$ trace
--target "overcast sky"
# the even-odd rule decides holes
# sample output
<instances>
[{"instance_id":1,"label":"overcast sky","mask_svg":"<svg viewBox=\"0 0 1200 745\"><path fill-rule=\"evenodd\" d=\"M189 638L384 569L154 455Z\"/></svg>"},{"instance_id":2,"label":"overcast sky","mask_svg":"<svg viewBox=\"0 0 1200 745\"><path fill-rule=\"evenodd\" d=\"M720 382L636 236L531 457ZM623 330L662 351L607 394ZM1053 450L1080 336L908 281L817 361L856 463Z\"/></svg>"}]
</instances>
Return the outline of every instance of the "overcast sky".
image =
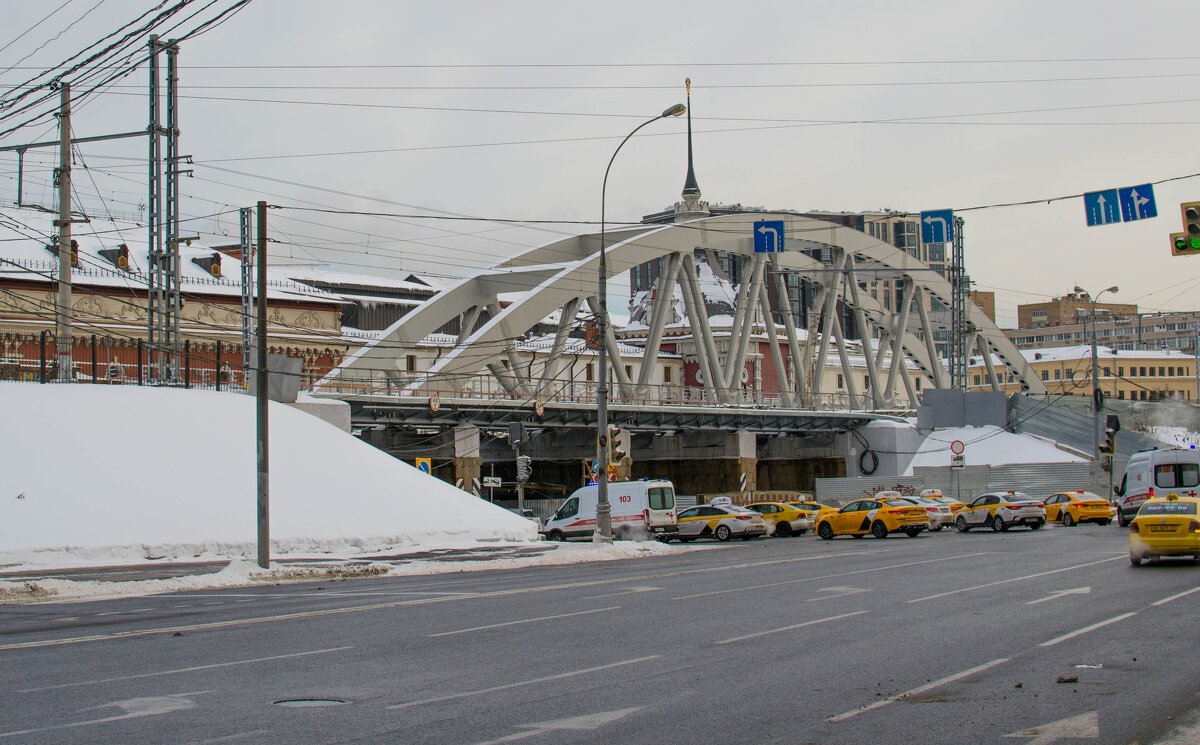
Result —
<instances>
[{"instance_id":1,"label":"overcast sky","mask_svg":"<svg viewBox=\"0 0 1200 745\"><path fill-rule=\"evenodd\" d=\"M1120 284L1116 301L1135 302L1145 311L1196 308L1200 258L1171 258L1168 235L1181 229L1179 202L1200 199L1199 167L1195 145L1200 119L1200 53L1190 53L1184 28L1199 18L1193 2L802 2L694 3L430 2L254 0L247 8L181 49L181 152L195 157L195 177L182 182L185 215L217 215L193 224L195 231L237 233L235 209L262 199L282 206L424 215L441 213L506 220L598 221L603 171L616 145L639 122L684 99L684 78L691 77L696 174L706 201L797 210L963 210L967 270L980 289L997 291L1001 323L1015 321L1015 304L1061 295L1078 284L1093 291ZM279 260L336 262L349 271L426 271L458 276L558 236L596 229L569 223L531 228L503 223L369 217L290 210L273 210L269 222ZM12 87L158 3L147 0L1 0L0 69L0 87ZM608 181L608 220L633 221L678 201L686 169L685 121L677 118L652 124L622 149ZM85 145L75 186L88 213L138 216L145 202L144 140ZM147 124L144 68L76 109L73 124L77 137L138 130ZM1087 228L1083 200L1054 198L1171 179L1155 185L1159 218ZM50 149L26 154L25 199L51 206ZM15 202L17 158L0 152L0 200ZM51 123L9 134L0 145L54 139ZM965 209L1033 200L1034 205Z\"/></svg>"}]
</instances>

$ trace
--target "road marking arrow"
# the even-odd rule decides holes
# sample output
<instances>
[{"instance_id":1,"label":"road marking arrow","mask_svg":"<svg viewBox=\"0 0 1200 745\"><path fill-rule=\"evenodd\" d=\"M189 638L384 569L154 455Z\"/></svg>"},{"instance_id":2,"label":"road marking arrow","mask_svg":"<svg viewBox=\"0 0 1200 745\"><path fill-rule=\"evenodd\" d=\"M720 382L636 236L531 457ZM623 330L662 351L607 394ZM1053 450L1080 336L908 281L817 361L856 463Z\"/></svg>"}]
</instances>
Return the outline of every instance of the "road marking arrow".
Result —
<instances>
[{"instance_id":1,"label":"road marking arrow","mask_svg":"<svg viewBox=\"0 0 1200 745\"><path fill-rule=\"evenodd\" d=\"M519 725L523 731L482 743L476 745L495 745L553 731L593 731L603 726L619 720L642 709L644 707L634 707L624 709L566 718L544 722Z\"/></svg>"},{"instance_id":2,"label":"road marking arrow","mask_svg":"<svg viewBox=\"0 0 1200 745\"><path fill-rule=\"evenodd\" d=\"M834 593L823 597L811 598L806 599L806 602L822 601L859 593L867 592L868 590L864 588L846 587L829 587L820 589L816 592L829 593Z\"/></svg>"},{"instance_id":3,"label":"road marking arrow","mask_svg":"<svg viewBox=\"0 0 1200 745\"><path fill-rule=\"evenodd\" d=\"M1056 591L1051 593L1047 596L1036 600L1029 601L1025 604L1029 605L1036 604L1056 599L1070 595L1083 595L1090 594L1091 588L1090 587L1083 587Z\"/></svg>"},{"instance_id":4,"label":"road marking arrow","mask_svg":"<svg viewBox=\"0 0 1200 745\"><path fill-rule=\"evenodd\" d=\"M1100 736L1097 711L1092 711L1054 722L1027 729L1019 732L1003 735L1008 738L1021 737L1033 737L1026 745L1048 745L1059 740L1069 738L1096 738Z\"/></svg>"}]
</instances>

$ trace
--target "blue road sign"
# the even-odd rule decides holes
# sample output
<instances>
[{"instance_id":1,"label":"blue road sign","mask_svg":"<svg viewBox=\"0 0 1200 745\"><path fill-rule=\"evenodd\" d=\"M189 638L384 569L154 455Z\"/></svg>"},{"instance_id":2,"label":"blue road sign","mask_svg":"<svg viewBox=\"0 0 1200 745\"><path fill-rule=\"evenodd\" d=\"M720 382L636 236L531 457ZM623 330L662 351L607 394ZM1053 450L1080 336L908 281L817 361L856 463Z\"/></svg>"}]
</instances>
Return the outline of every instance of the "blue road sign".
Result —
<instances>
[{"instance_id":1,"label":"blue road sign","mask_svg":"<svg viewBox=\"0 0 1200 745\"><path fill-rule=\"evenodd\" d=\"M753 224L754 238L754 252L759 253L769 253L782 252L784 248L784 221L758 221Z\"/></svg>"},{"instance_id":2,"label":"blue road sign","mask_svg":"<svg viewBox=\"0 0 1200 745\"><path fill-rule=\"evenodd\" d=\"M599 469L599 458L594 458L591 464L591 469L593 473L598 473Z\"/></svg>"},{"instance_id":3,"label":"blue road sign","mask_svg":"<svg viewBox=\"0 0 1200 745\"><path fill-rule=\"evenodd\" d=\"M1157 211L1152 184L1144 184L1139 186L1121 188L1118 190L1122 219L1127 222L1148 218L1157 217Z\"/></svg>"},{"instance_id":4,"label":"blue road sign","mask_svg":"<svg viewBox=\"0 0 1200 745\"><path fill-rule=\"evenodd\" d=\"M1087 222L1087 226L1094 226L1120 222L1121 218L1118 206L1119 197L1117 189L1111 189L1096 192L1084 193Z\"/></svg>"},{"instance_id":5,"label":"blue road sign","mask_svg":"<svg viewBox=\"0 0 1200 745\"><path fill-rule=\"evenodd\" d=\"M954 228L953 211L949 209L940 210L922 211L920 215L921 221L921 237L922 243L948 243L954 241Z\"/></svg>"},{"instance_id":6,"label":"blue road sign","mask_svg":"<svg viewBox=\"0 0 1200 745\"><path fill-rule=\"evenodd\" d=\"M418 470L424 473L429 474L431 471L431 458L415 458L415 464Z\"/></svg>"}]
</instances>

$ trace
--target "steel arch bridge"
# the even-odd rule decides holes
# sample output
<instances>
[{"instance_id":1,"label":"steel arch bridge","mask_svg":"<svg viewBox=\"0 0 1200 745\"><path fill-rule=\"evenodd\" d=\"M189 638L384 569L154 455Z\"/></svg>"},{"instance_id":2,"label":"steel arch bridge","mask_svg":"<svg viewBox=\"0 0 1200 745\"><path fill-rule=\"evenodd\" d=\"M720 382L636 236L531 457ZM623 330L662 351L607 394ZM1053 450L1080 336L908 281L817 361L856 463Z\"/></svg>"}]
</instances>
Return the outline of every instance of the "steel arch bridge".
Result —
<instances>
[{"instance_id":1,"label":"steel arch bridge","mask_svg":"<svg viewBox=\"0 0 1200 745\"><path fill-rule=\"evenodd\" d=\"M706 401L727 405L736 398L754 329L756 310L765 318L783 317L783 333L771 322L764 329L776 370L783 370L782 355L804 362L805 375L795 375L779 394L782 408L813 409L821 398L822 372L831 352L840 357L852 409L894 409L898 384L905 386L909 401L917 400L911 379L900 367L907 359L934 388L949 387L949 374L936 355L926 296L951 307L951 284L921 261L858 230L825 221L786 213L746 213L702 218L674 224L628 227L606 233L608 275L619 275L651 260L664 260L655 292L681 293L692 330ZM464 279L395 323L316 383L316 393L363 393L363 386L395 396L425 396L435 389L452 390L480 375L491 375L508 397L552 397L576 316L584 304L596 312L600 234L583 234L562 239L532 249ZM729 339L718 344L709 323L697 275L695 249L722 251L746 257ZM968 348L981 354L992 390L1000 390L1006 374L1032 394L1047 391L1018 350L977 306L967 304ZM648 317L644 358L636 380L618 363L611 369L617 394L634 401L640 388L647 387L669 315L669 303L655 303ZM772 282L776 298L787 298L782 271L799 273L815 286L818 327L802 338L789 309L772 308L767 285ZM430 369L413 376L400 376L406 352L456 318L462 330L453 346L440 355ZM860 394L851 371L845 332L836 309L839 303L850 309L862 339L879 339L874 354L864 353L868 387ZM522 336L557 312L559 326L539 370L517 364L517 345ZM784 222L788 251L769 254L753 252L753 223L764 219ZM905 281L898 311L892 312L859 287L860 276ZM614 362L622 359L618 341L610 326L602 342ZM827 248L833 262L825 264L804 252ZM502 308L501 294L517 298Z\"/></svg>"}]
</instances>

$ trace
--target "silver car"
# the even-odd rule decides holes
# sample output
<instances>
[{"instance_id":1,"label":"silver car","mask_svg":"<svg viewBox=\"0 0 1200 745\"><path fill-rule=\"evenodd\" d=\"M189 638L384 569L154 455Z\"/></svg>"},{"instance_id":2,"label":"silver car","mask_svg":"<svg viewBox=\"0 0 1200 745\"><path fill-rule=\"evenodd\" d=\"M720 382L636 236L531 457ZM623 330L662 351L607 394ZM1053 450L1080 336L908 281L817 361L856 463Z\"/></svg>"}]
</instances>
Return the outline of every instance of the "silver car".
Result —
<instances>
[{"instance_id":1,"label":"silver car","mask_svg":"<svg viewBox=\"0 0 1200 745\"><path fill-rule=\"evenodd\" d=\"M917 496L903 497L926 510L930 523L929 531L939 531L944 527L954 527L955 520L954 511L948 504L929 498Z\"/></svg>"}]
</instances>

